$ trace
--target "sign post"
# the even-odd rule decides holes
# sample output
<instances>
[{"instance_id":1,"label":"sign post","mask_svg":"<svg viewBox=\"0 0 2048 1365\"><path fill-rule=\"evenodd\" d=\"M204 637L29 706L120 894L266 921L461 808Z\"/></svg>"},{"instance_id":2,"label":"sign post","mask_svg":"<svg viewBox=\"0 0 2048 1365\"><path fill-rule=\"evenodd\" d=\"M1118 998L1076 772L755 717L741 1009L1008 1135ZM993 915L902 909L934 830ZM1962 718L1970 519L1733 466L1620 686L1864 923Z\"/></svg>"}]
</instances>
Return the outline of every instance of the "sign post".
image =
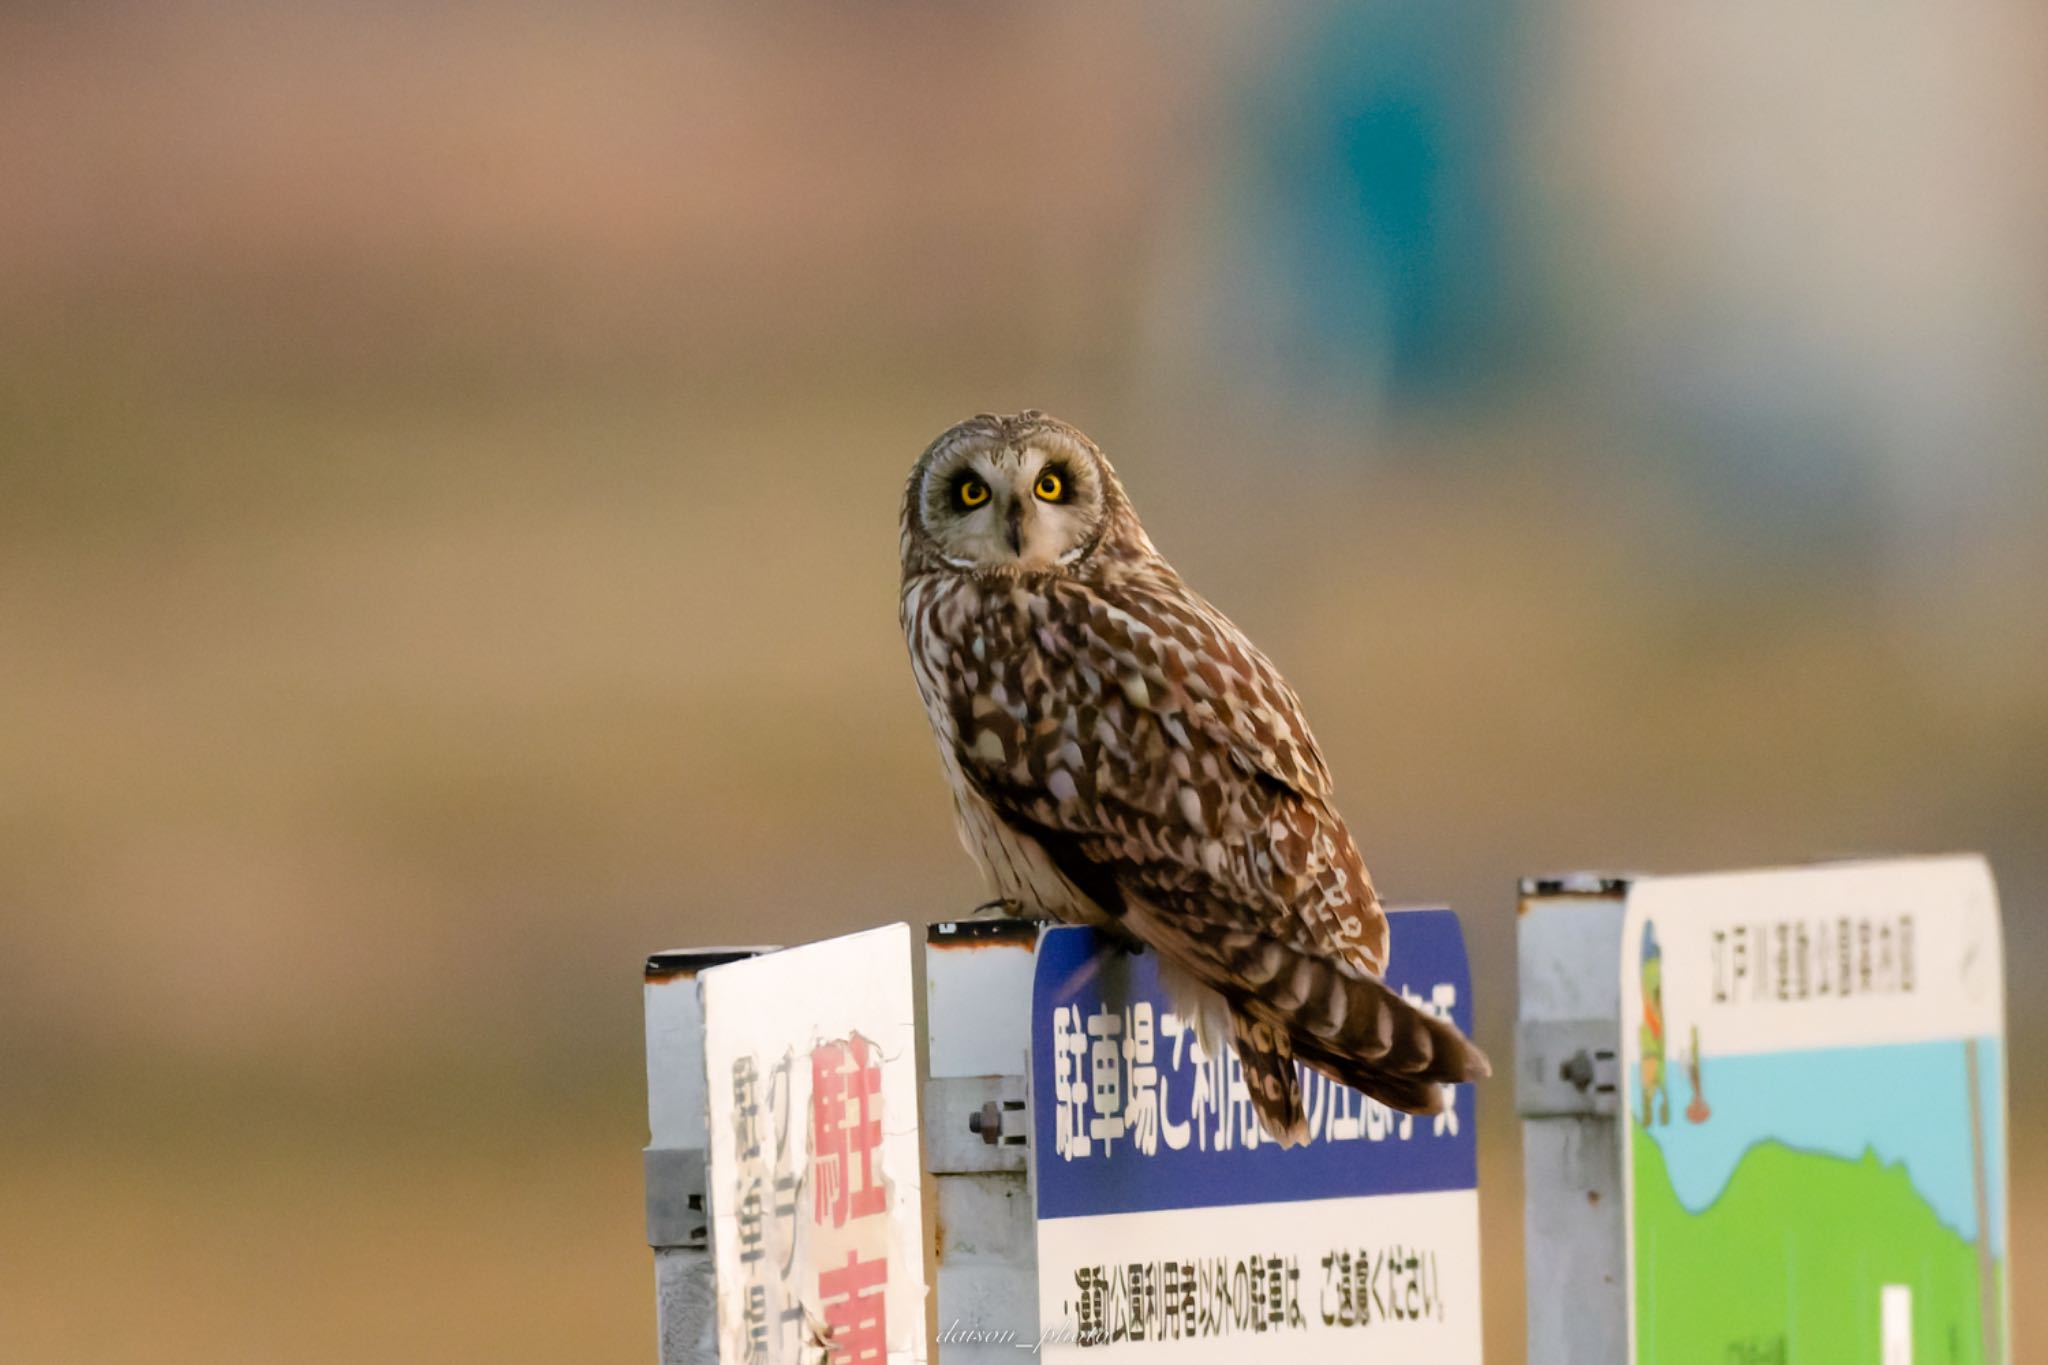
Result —
<instances>
[{"instance_id":1,"label":"sign post","mask_svg":"<svg viewBox=\"0 0 2048 1365\"><path fill-rule=\"evenodd\" d=\"M1943 858L1693 877L1524 886L1521 1100L1527 1128L1531 1362L1657 1365L1689 1360L2009 1363L2003 970L1996 892L1981 858Z\"/></svg>"},{"instance_id":2,"label":"sign post","mask_svg":"<svg viewBox=\"0 0 2048 1365\"><path fill-rule=\"evenodd\" d=\"M1405 1117L1304 1068L1310 1141L1284 1151L1260 1129L1234 1050L1223 1039L1206 1046L1193 1019L1162 989L1156 954L1134 954L1088 929L1056 928L1040 937L1031 1007L1031 1116L1038 1224L1039 1324L1045 1356L1053 1360L1150 1358L1220 1363L1354 1361L1448 1365L1481 1360L1476 1128L1470 1088L1454 1087L1449 1109L1434 1118ZM1397 912L1391 985L1470 1030L1472 993L1462 934L1449 910Z\"/></svg>"},{"instance_id":3,"label":"sign post","mask_svg":"<svg viewBox=\"0 0 2048 1365\"><path fill-rule=\"evenodd\" d=\"M703 1016L695 981L703 970L770 950L750 948L712 948L656 953L645 963L643 994L646 1033L650 1142L644 1151L647 1235L655 1256L660 1365L714 1365L718 1357L715 1333L715 1280L709 1245L706 1199L707 1132Z\"/></svg>"},{"instance_id":4,"label":"sign post","mask_svg":"<svg viewBox=\"0 0 2048 1365\"><path fill-rule=\"evenodd\" d=\"M1029 1186L1030 1133L1027 1086L1034 952L1041 926L1034 921L1002 920L934 924L928 932L926 966L930 1077L926 1092L926 1151L936 1202L938 1348L943 1365L1014 1364L1038 1341L1036 1237Z\"/></svg>"},{"instance_id":5,"label":"sign post","mask_svg":"<svg viewBox=\"0 0 2048 1365\"><path fill-rule=\"evenodd\" d=\"M926 1361L928 1336L920 1122L920 1038L910 928L900 924L706 970L700 976L708 1089L710 1211L716 1272L718 1357L728 1365L751 1361L819 1361L839 1365L912 1365Z\"/></svg>"},{"instance_id":6,"label":"sign post","mask_svg":"<svg viewBox=\"0 0 2048 1365\"><path fill-rule=\"evenodd\" d=\"M1628 883L1613 879L1582 877L1525 881L1518 921L1519 1022L1516 1049L1516 1091L1523 1128L1528 1365L1619 1365L1627 1359L1626 1250L1619 1129L1619 945Z\"/></svg>"}]
</instances>

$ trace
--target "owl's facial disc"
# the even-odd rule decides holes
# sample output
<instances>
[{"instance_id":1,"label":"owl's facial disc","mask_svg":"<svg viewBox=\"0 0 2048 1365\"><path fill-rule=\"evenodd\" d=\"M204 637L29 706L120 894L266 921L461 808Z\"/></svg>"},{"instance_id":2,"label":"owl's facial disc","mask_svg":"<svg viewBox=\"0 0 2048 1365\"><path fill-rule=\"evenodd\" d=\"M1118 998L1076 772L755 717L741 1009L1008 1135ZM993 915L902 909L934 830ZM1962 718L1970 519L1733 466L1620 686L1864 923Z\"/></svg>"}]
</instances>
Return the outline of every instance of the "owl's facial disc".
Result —
<instances>
[{"instance_id":1,"label":"owl's facial disc","mask_svg":"<svg viewBox=\"0 0 2048 1365\"><path fill-rule=\"evenodd\" d=\"M1095 545L1102 519L1102 485L1089 453L1047 433L1016 447L990 444L954 452L928 472L923 503L924 526L944 559L952 568L983 572L1043 572L1073 567Z\"/></svg>"}]
</instances>

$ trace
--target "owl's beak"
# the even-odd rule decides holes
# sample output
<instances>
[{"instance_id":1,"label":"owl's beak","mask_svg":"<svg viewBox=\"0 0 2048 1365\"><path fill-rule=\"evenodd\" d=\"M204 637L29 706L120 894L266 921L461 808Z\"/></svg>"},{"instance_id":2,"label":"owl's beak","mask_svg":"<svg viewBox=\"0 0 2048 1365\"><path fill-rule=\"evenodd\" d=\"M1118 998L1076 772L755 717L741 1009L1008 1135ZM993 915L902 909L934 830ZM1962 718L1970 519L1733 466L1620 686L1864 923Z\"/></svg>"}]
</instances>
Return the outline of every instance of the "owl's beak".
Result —
<instances>
[{"instance_id":1,"label":"owl's beak","mask_svg":"<svg viewBox=\"0 0 2048 1365\"><path fill-rule=\"evenodd\" d=\"M1006 537L1013 554L1021 557L1021 521L1025 508L1021 499L1012 499L1007 510Z\"/></svg>"}]
</instances>

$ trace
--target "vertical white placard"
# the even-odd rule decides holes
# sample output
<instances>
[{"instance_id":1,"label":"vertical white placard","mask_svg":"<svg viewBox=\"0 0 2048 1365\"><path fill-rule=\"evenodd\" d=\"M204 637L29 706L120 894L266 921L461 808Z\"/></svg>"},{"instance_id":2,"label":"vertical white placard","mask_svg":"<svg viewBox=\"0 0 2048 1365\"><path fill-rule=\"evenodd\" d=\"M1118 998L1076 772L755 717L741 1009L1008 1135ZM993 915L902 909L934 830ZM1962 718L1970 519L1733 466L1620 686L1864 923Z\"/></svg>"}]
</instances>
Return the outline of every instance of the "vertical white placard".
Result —
<instances>
[{"instance_id":1,"label":"vertical white placard","mask_svg":"<svg viewBox=\"0 0 2048 1365\"><path fill-rule=\"evenodd\" d=\"M911 930L900 924L715 968L701 974L709 1100L709 1173L721 1359L728 1364L906 1365L925 1361L927 1335L916 1012Z\"/></svg>"}]
</instances>

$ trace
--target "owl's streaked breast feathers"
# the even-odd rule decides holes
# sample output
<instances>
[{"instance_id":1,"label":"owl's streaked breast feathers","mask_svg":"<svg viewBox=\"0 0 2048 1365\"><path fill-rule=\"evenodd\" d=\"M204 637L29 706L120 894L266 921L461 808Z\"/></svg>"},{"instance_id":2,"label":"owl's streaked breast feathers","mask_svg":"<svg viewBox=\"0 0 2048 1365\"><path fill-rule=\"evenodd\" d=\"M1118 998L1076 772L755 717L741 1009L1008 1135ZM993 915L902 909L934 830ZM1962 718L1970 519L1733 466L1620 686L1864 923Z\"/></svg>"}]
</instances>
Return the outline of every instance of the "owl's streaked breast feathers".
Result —
<instances>
[{"instance_id":1,"label":"owl's streaked breast feathers","mask_svg":"<svg viewBox=\"0 0 2048 1365\"><path fill-rule=\"evenodd\" d=\"M1034 414L962 424L927 451L906 497L904 622L919 683L956 785L964 836L1005 896L1058 902L1037 907L1063 917L1111 921L1222 999L1262 1117L1283 1141L1298 1137L1303 1123L1292 1057L1406 1110L1440 1108L1439 1083L1485 1074L1485 1058L1451 1027L1412 1008L1378 982L1387 960L1387 923L1351 836L1330 804L1331 777L1291 687L1230 621L1185 586L1143 535L1108 465L1080 433ZM1092 536L1088 555L1059 560L1061 538L1008 533L1012 545L1048 543L1050 563L999 554L965 571L940 545L920 555L918 516L931 505L932 460L966 429L973 470L1035 478L1053 461L1087 458L1102 504L1063 533ZM1018 872L1018 849L1056 870L1062 893L1049 898Z\"/></svg>"}]
</instances>

